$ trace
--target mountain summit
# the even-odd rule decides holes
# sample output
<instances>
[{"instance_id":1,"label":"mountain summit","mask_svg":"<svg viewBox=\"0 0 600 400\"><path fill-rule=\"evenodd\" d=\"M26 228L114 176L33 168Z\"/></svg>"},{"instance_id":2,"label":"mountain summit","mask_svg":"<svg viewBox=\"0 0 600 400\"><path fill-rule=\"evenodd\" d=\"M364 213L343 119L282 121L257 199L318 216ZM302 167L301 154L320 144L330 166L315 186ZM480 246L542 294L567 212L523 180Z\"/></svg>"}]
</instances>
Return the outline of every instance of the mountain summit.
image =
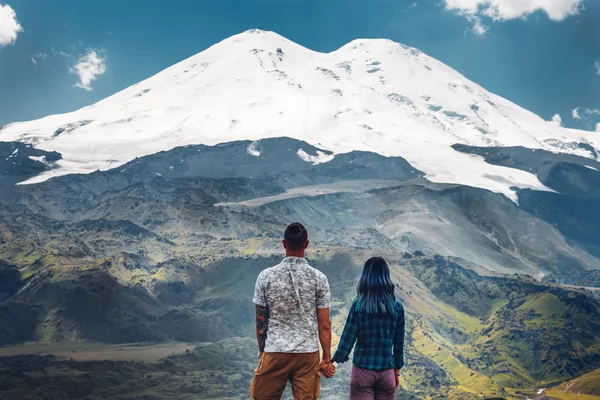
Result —
<instances>
[{"instance_id":1,"label":"mountain summit","mask_svg":"<svg viewBox=\"0 0 600 400\"><path fill-rule=\"evenodd\" d=\"M26 142L42 150L59 152L63 158L54 163L54 168L25 182L32 183L43 181L53 176L111 169L138 157L189 144L215 144L237 140L256 140L284 136L302 140L334 153L314 158L298 152L308 162L327 162L338 154L358 150L372 151L387 156L401 156L435 182L468 185L502 193L516 201L515 188L550 190L531 172L486 163L482 157L455 150L456 144L483 147L521 147L573 154L594 160L600 145L600 137L589 132L561 128L477 85L444 64L413 48L387 40L356 40L331 53L315 53L272 32L251 30L227 39L151 77L95 104L70 113L50 116L34 121L9 124L0 130L0 140ZM260 158L251 145L247 151Z\"/></svg>"}]
</instances>

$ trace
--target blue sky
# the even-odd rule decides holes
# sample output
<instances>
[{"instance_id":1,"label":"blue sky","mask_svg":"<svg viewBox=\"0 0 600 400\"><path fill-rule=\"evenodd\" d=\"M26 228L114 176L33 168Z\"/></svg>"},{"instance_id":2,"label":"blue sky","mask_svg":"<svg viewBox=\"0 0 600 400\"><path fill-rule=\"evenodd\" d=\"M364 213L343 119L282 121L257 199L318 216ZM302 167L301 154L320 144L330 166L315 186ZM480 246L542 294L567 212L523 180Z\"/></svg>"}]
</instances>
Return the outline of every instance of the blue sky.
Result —
<instances>
[{"instance_id":1,"label":"blue sky","mask_svg":"<svg viewBox=\"0 0 600 400\"><path fill-rule=\"evenodd\" d=\"M484 87L548 119L559 113L565 126L593 130L600 121L600 0L530 0L533 9L524 9L522 0L238 0L0 0L0 124L37 118L50 114L71 111L106 97L212 45L225 38L251 28L271 30L316 51L331 51L356 38L388 38L417 48L449 65Z\"/></svg>"}]
</instances>

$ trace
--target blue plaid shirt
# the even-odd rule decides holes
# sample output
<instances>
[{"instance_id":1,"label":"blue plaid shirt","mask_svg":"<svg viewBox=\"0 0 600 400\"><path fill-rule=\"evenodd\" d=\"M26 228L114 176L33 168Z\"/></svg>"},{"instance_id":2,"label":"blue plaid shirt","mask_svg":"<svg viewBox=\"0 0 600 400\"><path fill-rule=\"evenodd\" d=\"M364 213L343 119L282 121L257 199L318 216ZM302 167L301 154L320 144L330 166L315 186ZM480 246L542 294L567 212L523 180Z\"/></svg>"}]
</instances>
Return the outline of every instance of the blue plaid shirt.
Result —
<instances>
[{"instance_id":1,"label":"blue plaid shirt","mask_svg":"<svg viewBox=\"0 0 600 400\"><path fill-rule=\"evenodd\" d=\"M404 366L403 356L405 321L403 305L397 300L394 314L369 314L356 311L356 300L351 307L338 348L331 360L341 363L349 360L349 355L356 342L353 360L353 365L359 368L375 371L390 369L400 369Z\"/></svg>"}]
</instances>

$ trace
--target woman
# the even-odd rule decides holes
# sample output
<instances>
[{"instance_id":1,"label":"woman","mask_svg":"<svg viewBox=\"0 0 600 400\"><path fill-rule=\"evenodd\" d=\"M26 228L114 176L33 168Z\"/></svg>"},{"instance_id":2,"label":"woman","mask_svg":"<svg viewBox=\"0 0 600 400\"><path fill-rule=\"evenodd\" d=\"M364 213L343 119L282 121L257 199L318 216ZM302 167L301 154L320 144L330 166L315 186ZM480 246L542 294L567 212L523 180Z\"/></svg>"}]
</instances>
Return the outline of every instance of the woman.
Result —
<instances>
[{"instance_id":1,"label":"woman","mask_svg":"<svg viewBox=\"0 0 600 400\"><path fill-rule=\"evenodd\" d=\"M332 360L333 365L347 361L356 342L350 381L350 400L376 399L381 400L393 400L396 389L400 386L400 369L404 366L403 357L404 331L405 323L403 305L396 299L394 291L395 286L391 280L389 267L382 257L372 257L365 264L360 278L357 284L357 296L351 307L338 348Z\"/></svg>"}]
</instances>

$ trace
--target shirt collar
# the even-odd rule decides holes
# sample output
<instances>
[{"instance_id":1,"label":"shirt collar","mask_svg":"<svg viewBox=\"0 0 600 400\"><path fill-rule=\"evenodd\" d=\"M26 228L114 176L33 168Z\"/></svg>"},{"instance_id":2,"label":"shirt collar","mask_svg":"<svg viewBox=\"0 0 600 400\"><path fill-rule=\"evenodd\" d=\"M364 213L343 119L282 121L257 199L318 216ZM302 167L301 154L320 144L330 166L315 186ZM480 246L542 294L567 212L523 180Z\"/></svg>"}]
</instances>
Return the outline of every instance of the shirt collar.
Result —
<instances>
[{"instance_id":1,"label":"shirt collar","mask_svg":"<svg viewBox=\"0 0 600 400\"><path fill-rule=\"evenodd\" d=\"M285 257L282 262L283 263L289 266L294 266L305 265L309 264L305 258L299 257L289 256L291 257Z\"/></svg>"}]
</instances>

